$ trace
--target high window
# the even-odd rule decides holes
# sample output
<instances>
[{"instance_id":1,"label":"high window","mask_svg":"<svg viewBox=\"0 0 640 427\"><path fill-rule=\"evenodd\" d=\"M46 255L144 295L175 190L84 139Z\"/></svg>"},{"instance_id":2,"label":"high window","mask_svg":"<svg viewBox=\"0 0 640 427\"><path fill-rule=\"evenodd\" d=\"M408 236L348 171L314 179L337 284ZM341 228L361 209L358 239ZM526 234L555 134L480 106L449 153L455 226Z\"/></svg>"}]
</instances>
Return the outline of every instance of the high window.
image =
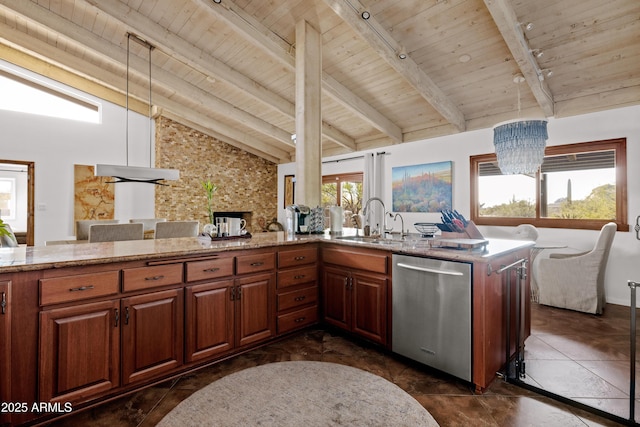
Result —
<instances>
[{"instance_id":1,"label":"high window","mask_svg":"<svg viewBox=\"0 0 640 427\"><path fill-rule=\"evenodd\" d=\"M598 229L605 223L612 221L617 223L620 231L628 230L626 182L626 139L611 140L546 147L543 164L535 175L501 175L495 154L488 154L471 157L471 219L477 224L514 226L525 222L540 227Z\"/></svg>"},{"instance_id":2,"label":"high window","mask_svg":"<svg viewBox=\"0 0 640 427\"><path fill-rule=\"evenodd\" d=\"M19 112L93 123L100 123L99 106L88 101L16 75L0 70L0 105L0 109Z\"/></svg>"}]
</instances>

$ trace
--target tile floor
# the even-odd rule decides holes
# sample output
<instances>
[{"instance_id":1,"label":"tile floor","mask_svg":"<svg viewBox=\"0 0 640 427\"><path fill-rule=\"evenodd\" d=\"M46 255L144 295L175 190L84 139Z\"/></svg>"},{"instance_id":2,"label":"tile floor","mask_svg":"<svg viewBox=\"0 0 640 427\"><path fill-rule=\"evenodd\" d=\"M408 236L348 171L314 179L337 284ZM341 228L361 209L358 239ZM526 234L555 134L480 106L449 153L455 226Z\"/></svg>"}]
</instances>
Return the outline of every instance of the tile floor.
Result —
<instances>
[{"instance_id":1,"label":"tile floor","mask_svg":"<svg viewBox=\"0 0 640 427\"><path fill-rule=\"evenodd\" d=\"M630 348L629 337L630 312L628 307L608 304L603 314L598 316L536 305L532 311L532 334L525 342L526 377L524 382L543 389L626 419L629 415ZM638 402L640 389L636 393L636 414L640 414L640 406ZM636 369L636 377L640 378L640 370Z\"/></svg>"},{"instance_id":2,"label":"tile floor","mask_svg":"<svg viewBox=\"0 0 640 427\"><path fill-rule=\"evenodd\" d=\"M199 389L223 376L251 366L287 360L317 360L344 364L360 368L381 376L395 383L409 393L427 409L441 426L542 426L549 427L619 425L614 422L566 405L497 379L483 395L476 395L468 384L380 351L365 344L348 339L341 334L321 329L312 329L305 332L181 377L85 411L76 413L69 417L50 424L52 426L153 426L177 404ZM533 311L534 333L530 351L532 376L536 376L543 361L566 361L567 357L560 357L552 346L562 347L561 342L565 343L565 356L573 351L582 354L593 351L589 362L597 362L599 355L622 358L623 349L607 341L606 337L623 331L624 326L610 326L606 316L586 320L568 321L569 315L560 310L542 307ZM558 321L568 326L566 336L584 337L578 340L581 344L573 347L565 341L554 341L549 333L558 325L553 322ZM594 323L603 333L597 341L581 335L586 322ZM612 383L621 378L615 377L611 382L616 397L624 394L624 389ZM563 369L553 368L548 380L552 381ZM596 344L593 350L580 347L592 343ZM592 367L593 371L603 368ZM562 385L563 379L556 382ZM579 382L574 387L582 386Z\"/></svg>"}]
</instances>

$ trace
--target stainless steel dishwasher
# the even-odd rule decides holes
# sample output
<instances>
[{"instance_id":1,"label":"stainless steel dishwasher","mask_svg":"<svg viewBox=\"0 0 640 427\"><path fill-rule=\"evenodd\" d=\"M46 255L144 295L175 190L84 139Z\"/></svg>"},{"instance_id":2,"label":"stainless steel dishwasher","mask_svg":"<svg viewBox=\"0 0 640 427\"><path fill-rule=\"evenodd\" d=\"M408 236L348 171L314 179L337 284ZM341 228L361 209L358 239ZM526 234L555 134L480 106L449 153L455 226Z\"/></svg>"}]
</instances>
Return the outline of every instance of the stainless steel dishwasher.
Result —
<instances>
[{"instance_id":1,"label":"stainless steel dishwasher","mask_svg":"<svg viewBox=\"0 0 640 427\"><path fill-rule=\"evenodd\" d=\"M392 351L447 373L468 381L472 379L471 273L471 264L412 256L393 254L392 317Z\"/></svg>"}]
</instances>

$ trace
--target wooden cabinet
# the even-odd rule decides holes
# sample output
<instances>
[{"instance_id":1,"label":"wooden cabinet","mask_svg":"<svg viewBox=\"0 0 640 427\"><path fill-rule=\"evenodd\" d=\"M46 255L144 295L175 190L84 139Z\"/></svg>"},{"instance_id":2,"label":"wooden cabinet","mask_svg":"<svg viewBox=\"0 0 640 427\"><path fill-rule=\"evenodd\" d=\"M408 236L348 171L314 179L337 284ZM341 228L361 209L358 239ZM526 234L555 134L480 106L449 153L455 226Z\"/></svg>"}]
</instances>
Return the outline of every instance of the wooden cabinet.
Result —
<instances>
[{"instance_id":1,"label":"wooden cabinet","mask_svg":"<svg viewBox=\"0 0 640 427\"><path fill-rule=\"evenodd\" d=\"M234 300L236 305L235 312L237 338L236 342L237 346L244 346L267 339L275 334L275 305L274 301L276 280L274 273L264 273L256 275L252 275L236 279Z\"/></svg>"},{"instance_id":2,"label":"wooden cabinet","mask_svg":"<svg viewBox=\"0 0 640 427\"><path fill-rule=\"evenodd\" d=\"M388 295L389 289L387 272L388 268L388 255L383 252L356 251L348 250L348 255L343 248L323 248L323 260L324 264L322 286L323 316L325 322L356 334L367 339L388 346ZM363 269L353 269L353 265ZM363 270L367 266L369 271ZM326 264L331 261L331 265Z\"/></svg>"},{"instance_id":3,"label":"wooden cabinet","mask_svg":"<svg viewBox=\"0 0 640 427\"><path fill-rule=\"evenodd\" d=\"M191 282L207 281L186 287L186 362L193 362L208 359L240 347L266 340L275 334L274 298L275 294L275 256L273 251L245 254L239 256L193 262L187 263L187 280ZM234 277L234 261L236 273L242 275ZM224 280L207 280L224 277Z\"/></svg>"},{"instance_id":4,"label":"wooden cabinet","mask_svg":"<svg viewBox=\"0 0 640 427\"><path fill-rule=\"evenodd\" d=\"M308 245L291 249L278 251L277 295L277 330L280 335L318 322L318 249L316 245Z\"/></svg>"},{"instance_id":5,"label":"wooden cabinet","mask_svg":"<svg viewBox=\"0 0 640 427\"><path fill-rule=\"evenodd\" d=\"M186 362L193 362L210 358L230 350L234 347L234 302L231 297L235 281L231 279L190 286L185 289L186 302L185 306L186 314L185 334Z\"/></svg>"},{"instance_id":6,"label":"wooden cabinet","mask_svg":"<svg viewBox=\"0 0 640 427\"><path fill-rule=\"evenodd\" d=\"M120 346L119 299L100 302L83 304L71 307L47 310L40 312L39 400L45 402L78 402L89 396L105 392L119 386Z\"/></svg>"},{"instance_id":7,"label":"wooden cabinet","mask_svg":"<svg viewBox=\"0 0 640 427\"><path fill-rule=\"evenodd\" d=\"M178 368L183 362L183 289L172 289L124 298L121 302L122 312L122 377L124 385L134 382L147 380Z\"/></svg>"},{"instance_id":8,"label":"wooden cabinet","mask_svg":"<svg viewBox=\"0 0 640 427\"><path fill-rule=\"evenodd\" d=\"M11 402L10 398L11 384L11 291L11 281L0 281L0 374L0 402ZM10 423L10 413L7 411L0 411L0 425Z\"/></svg>"}]
</instances>

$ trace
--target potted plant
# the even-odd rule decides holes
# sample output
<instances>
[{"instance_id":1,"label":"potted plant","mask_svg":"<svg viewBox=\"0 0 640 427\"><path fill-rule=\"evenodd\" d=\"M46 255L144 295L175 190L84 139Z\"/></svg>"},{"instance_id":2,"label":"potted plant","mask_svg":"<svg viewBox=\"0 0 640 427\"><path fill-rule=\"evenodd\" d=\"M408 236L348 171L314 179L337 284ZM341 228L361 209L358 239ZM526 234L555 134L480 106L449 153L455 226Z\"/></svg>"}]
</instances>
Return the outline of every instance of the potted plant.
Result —
<instances>
[{"instance_id":1,"label":"potted plant","mask_svg":"<svg viewBox=\"0 0 640 427\"><path fill-rule=\"evenodd\" d=\"M5 246L18 246L14 236L9 227L8 224L4 223L2 219L0 219L0 247ZM14 244L9 243L14 241ZM4 238L6 235L6 239ZM3 243L7 243L6 245Z\"/></svg>"},{"instance_id":2,"label":"potted plant","mask_svg":"<svg viewBox=\"0 0 640 427\"><path fill-rule=\"evenodd\" d=\"M204 182L203 180L202 185L205 190L207 198L207 204L209 221L210 225L214 223L213 198L214 194L217 190L217 186L209 180Z\"/></svg>"}]
</instances>

